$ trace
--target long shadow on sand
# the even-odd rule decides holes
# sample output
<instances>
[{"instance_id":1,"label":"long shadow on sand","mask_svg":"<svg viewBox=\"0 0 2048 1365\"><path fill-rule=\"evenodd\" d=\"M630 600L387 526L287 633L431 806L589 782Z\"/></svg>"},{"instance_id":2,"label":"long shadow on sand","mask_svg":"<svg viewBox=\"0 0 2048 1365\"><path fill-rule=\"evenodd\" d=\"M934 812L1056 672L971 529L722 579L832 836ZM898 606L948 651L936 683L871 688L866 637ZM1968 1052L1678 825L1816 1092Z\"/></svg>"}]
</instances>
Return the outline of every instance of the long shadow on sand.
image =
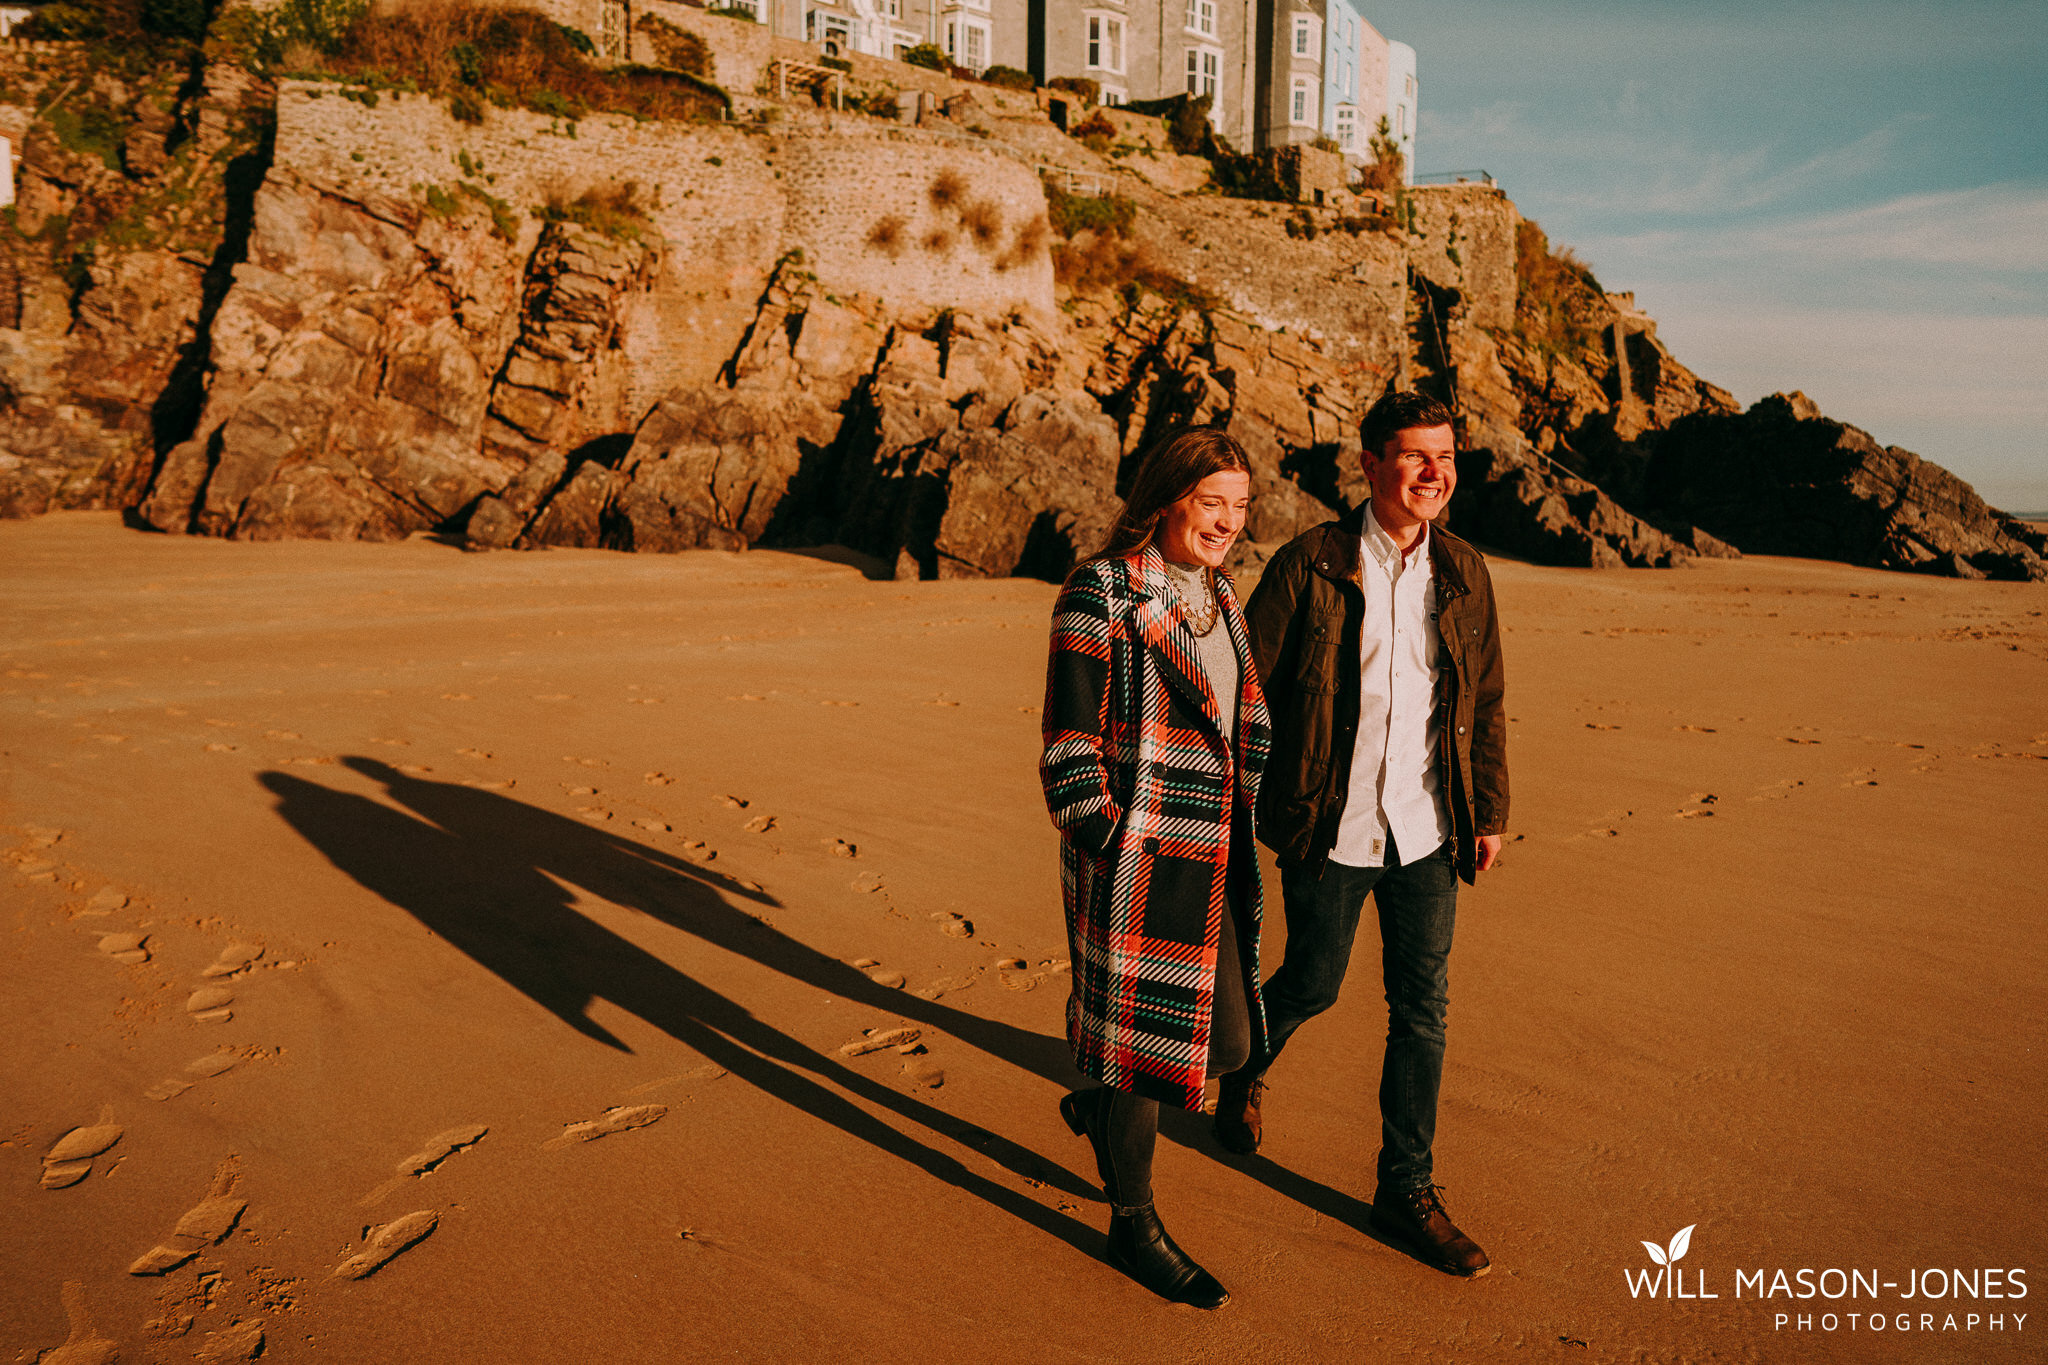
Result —
<instances>
[{"instance_id":1,"label":"long shadow on sand","mask_svg":"<svg viewBox=\"0 0 2048 1365\"><path fill-rule=\"evenodd\" d=\"M1063 1043L889 990L736 908L727 897L770 905L776 901L715 872L492 792L413 778L372 759L351 757L346 766L377 781L419 819L376 801L273 771L260 775L282 818L341 869L591 1039L622 1050L626 1045L584 1013L592 1001L605 998L765 1092L1094 1256L1101 1235L975 1172L849 1102L845 1094L970 1146L1021 1176L1057 1185L1085 1199L1094 1193L1069 1173L1015 1144L871 1080L804 1045L707 986L577 911L558 879L623 907L632 908L835 994L913 1018L1021 1064L1027 1057L1050 1072Z\"/></svg>"}]
</instances>

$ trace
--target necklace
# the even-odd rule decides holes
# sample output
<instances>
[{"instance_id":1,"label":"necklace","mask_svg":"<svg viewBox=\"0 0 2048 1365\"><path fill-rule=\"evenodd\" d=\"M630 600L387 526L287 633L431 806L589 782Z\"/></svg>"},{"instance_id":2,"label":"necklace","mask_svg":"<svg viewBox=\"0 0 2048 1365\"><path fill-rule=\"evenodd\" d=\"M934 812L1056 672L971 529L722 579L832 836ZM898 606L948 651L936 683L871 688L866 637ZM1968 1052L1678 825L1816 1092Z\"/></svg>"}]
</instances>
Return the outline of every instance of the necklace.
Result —
<instances>
[{"instance_id":1,"label":"necklace","mask_svg":"<svg viewBox=\"0 0 2048 1365\"><path fill-rule=\"evenodd\" d=\"M1188 569L1168 561L1166 567L1180 601L1191 632L1198 638L1204 638L1212 633L1220 616L1220 606L1214 594L1210 572L1207 568ZM1199 592L1199 606L1191 599Z\"/></svg>"}]
</instances>

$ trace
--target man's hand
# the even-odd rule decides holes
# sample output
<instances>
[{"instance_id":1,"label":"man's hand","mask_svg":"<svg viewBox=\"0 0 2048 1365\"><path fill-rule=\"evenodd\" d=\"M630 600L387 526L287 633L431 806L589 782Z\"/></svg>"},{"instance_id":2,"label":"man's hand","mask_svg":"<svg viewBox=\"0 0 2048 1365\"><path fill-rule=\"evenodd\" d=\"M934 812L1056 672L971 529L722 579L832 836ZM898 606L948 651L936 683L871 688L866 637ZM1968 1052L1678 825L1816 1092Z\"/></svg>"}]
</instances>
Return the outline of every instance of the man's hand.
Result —
<instances>
[{"instance_id":1,"label":"man's hand","mask_svg":"<svg viewBox=\"0 0 2048 1365\"><path fill-rule=\"evenodd\" d=\"M1488 871L1498 862L1503 844L1503 837L1499 835L1487 835L1477 837L1477 871Z\"/></svg>"}]
</instances>

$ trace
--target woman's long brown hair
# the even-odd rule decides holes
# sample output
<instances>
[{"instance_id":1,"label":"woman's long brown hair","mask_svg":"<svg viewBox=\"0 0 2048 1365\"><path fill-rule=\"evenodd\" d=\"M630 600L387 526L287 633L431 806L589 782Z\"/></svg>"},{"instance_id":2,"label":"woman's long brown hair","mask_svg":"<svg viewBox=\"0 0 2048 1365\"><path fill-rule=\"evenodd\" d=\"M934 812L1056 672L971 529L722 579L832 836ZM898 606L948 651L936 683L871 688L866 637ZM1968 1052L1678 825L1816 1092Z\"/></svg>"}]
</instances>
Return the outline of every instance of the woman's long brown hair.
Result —
<instances>
[{"instance_id":1,"label":"woman's long brown hair","mask_svg":"<svg viewBox=\"0 0 2048 1365\"><path fill-rule=\"evenodd\" d=\"M1181 427L1154 444L1141 458L1121 511L1096 559L1124 557L1148 544L1154 538L1167 508L1192 492L1209 475L1224 471L1251 472L1248 459L1241 445L1219 426Z\"/></svg>"}]
</instances>

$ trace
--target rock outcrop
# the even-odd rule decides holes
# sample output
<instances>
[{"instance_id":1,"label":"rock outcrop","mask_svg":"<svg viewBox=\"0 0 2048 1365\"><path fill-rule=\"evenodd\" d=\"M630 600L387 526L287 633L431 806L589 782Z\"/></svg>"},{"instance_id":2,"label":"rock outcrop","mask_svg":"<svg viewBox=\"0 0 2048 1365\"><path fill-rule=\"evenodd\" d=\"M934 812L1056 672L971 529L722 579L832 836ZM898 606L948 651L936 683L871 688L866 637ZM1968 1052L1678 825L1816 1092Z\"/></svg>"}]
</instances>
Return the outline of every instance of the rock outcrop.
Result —
<instances>
[{"instance_id":1,"label":"rock outcrop","mask_svg":"<svg viewBox=\"0 0 2048 1365\"><path fill-rule=\"evenodd\" d=\"M59 508L130 508L149 484L158 455L189 432L197 407L212 317L245 232L248 197L267 166L271 90L233 65L210 65L197 75L181 63L144 57L110 70L94 62L83 45L0 45L0 88L35 104L0 103L0 131L16 149L13 222L0 230L0 516L28 516Z\"/></svg>"},{"instance_id":2,"label":"rock outcrop","mask_svg":"<svg viewBox=\"0 0 2048 1365\"><path fill-rule=\"evenodd\" d=\"M1973 579L2048 580L2048 537L1987 505L1965 482L1907 450L1881 445L1860 429L1827 418L1801 393L1771 395L1740 414L1699 414L1680 419L1658 441L1648 466L1645 494L1654 505L1687 518L1748 552L1833 559L1875 567Z\"/></svg>"}]
</instances>

